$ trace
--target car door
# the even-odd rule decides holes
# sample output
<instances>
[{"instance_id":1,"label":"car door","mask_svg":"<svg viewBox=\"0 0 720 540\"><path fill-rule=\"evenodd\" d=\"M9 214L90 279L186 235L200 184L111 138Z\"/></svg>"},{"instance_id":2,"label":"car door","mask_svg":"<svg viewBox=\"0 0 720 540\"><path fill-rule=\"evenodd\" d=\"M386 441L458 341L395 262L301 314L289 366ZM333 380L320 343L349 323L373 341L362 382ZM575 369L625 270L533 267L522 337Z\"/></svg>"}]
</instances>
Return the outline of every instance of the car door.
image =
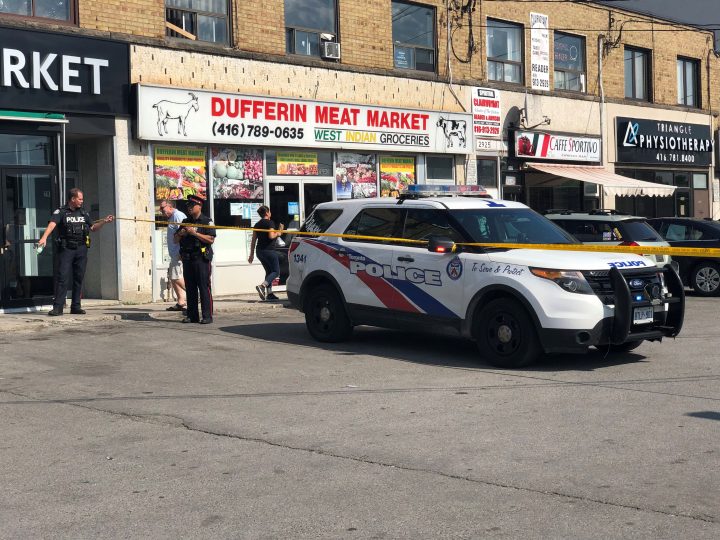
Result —
<instances>
[{"instance_id":1,"label":"car door","mask_svg":"<svg viewBox=\"0 0 720 540\"><path fill-rule=\"evenodd\" d=\"M393 206L374 206L364 207L352 220L343 233L371 238L338 238L336 259L344 265L345 275L339 277L345 299L351 309L362 308L399 309L397 293L392 281L393 243L388 239L396 237L401 233L405 210L393 204Z\"/></svg>"},{"instance_id":2,"label":"car door","mask_svg":"<svg viewBox=\"0 0 720 540\"><path fill-rule=\"evenodd\" d=\"M717 247L719 243L717 231L707 226L703 223L694 223L688 220L676 220L668 219L661 224L659 231L662 237L666 239L669 244L674 247L704 248ZM678 262L680 269L680 275L689 282L690 274L693 269L702 258L693 256L672 256Z\"/></svg>"},{"instance_id":3,"label":"car door","mask_svg":"<svg viewBox=\"0 0 720 540\"><path fill-rule=\"evenodd\" d=\"M393 255L393 264L397 277L391 281L398 291L398 304L403 312L425 314L442 319L457 319L464 317L465 305L464 283L466 262L466 254L429 252L426 244L405 243L396 245ZM430 207L408 206L401 238L417 241L427 241L431 236L448 238L456 242L463 242L464 238L452 224L447 211Z\"/></svg>"}]
</instances>

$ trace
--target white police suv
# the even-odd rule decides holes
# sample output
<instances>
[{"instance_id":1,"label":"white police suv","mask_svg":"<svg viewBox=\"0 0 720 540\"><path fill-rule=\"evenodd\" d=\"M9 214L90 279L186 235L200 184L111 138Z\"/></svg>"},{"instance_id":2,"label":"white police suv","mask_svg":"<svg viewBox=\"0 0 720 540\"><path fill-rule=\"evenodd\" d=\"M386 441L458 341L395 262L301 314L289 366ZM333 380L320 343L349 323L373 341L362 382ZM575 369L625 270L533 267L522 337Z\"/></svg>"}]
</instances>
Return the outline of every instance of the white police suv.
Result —
<instances>
[{"instance_id":1,"label":"white police suv","mask_svg":"<svg viewBox=\"0 0 720 540\"><path fill-rule=\"evenodd\" d=\"M304 313L308 331L317 341L336 342L350 338L354 326L365 325L420 331L447 330L476 341L482 357L500 367L518 367L530 364L545 352L584 352L591 346L623 351L633 350L645 340L656 341L679 334L684 318L684 291L679 277L670 266L658 270L654 261L639 255L512 248L512 244L577 244L576 240L553 223L520 203L468 197L401 197L397 199L367 199L331 202L318 205L301 229L320 236L293 238L289 248L290 274L286 289L292 305ZM508 244L508 248L472 246L468 243Z\"/></svg>"}]
</instances>

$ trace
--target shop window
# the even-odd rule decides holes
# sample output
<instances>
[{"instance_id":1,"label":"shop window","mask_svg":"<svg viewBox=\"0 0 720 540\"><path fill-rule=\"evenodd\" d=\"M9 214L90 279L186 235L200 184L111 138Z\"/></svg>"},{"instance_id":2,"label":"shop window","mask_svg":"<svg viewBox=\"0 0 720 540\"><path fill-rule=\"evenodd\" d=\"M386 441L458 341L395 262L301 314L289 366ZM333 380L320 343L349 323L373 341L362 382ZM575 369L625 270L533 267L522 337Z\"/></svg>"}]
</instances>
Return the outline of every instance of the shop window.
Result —
<instances>
[{"instance_id":1,"label":"shop window","mask_svg":"<svg viewBox=\"0 0 720 540\"><path fill-rule=\"evenodd\" d=\"M387 238L393 238L398 236L402 229L402 224L403 210L399 208L370 208L363 211L355 217L347 228L345 234L350 235L371 236ZM360 240L349 238L345 241L358 241L374 243L378 243L382 241Z\"/></svg>"},{"instance_id":2,"label":"shop window","mask_svg":"<svg viewBox=\"0 0 720 540\"><path fill-rule=\"evenodd\" d=\"M381 196L385 197L389 196L394 197L398 195L400 191L407 189L407 186L416 184L416 171L415 158L411 156L401 156L385 155L380 157L380 192Z\"/></svg>"},{"instance_id":3,"label":"shop window","mask_svg":"<svg viewBox=\"0 0 720 540\"><path fill-rule=\"evenodd\" d=\"M18 165L33 166L52 165L54 162L54 139L46 136L10 134L4 134L0 133L0 165Z\"/></svg>"},{"instance_id":4,"label":"shop window","mask_svg":"<svg viewBox=\"0 0 720 540\"><path fill-rule=\"evenodd\" d=\"M336 198L341 199L377 197L378 186L377 165L377 156L373 154L338 153L335 171L336 185Z\"/></svg>"},{"instance_id":5,"label":"shop window","mask_svg":"<svg viewBox=\"0 0 720 540\"><path fill-rule=\"evenodd\" d=\"M228 0L165 0L166 12L166 35L169 37L201 41L227 45L229 33Z\"/></svg>"},{"instance_id":6,"label":"shop window","mask_svg":"<svg viewBox=\"0 0 720 540\"><path fill-rule=\"evenodd\" d=\"M625 47L624 52L625 95L626 98L649 101L650 97L649 87L650 77L650 58L649 51L627 47Z\"/></svg>"},{"instance_id":7,"label":"shop window","mask_svg":"<svg viewBox=\"0 0 720 540\"><path fill-rule=\"evenodd\" d=\"M427 180L429 184L454 184L454 156L427 156L426 160Z\"/></svg>"},{"instance_id":8,"label":"shop window","mask_svg":"<svg viewBox=\"0 0 720 540\"><path fill-rule=\"evenodd\" d=\"M691 107L699 107L700 103L699 98L699 62L696 60L681 58L677 58L677 65L678 104L685 105Z\"/></svg>"},{"instance_id":9,"label":"shop window","mask_svg":"<svg viewBox=\"0 0 720 540\"><path fill-rule=\"evenodd\" d=\"M277 151L273 150L266 152L266 157L267 175L272 176L318 176L327 177L332 175L333 161L331 152L311 152L289 150L285 151Z\"/></svg>"},{"instance_id":10,"label":"shop window","mask_svg":"<svg viewBox=\"0 0 720 540\"><path fill-rule=\"evenodd\" d=\"M32 17L48 19L59 21L75 22L75 8L73 0L0 0L0 14L8 14L26 17Z\"/></svg>"},{"instance_id":11,"label":"shop window","mask_svg":"<svg viewBox=\"0 0 720 540\"><path fill-rule=\"evenodd\" d=\"M523 80L523 73L522 50L523 45L522 34L522 26L506 22L487 19L487 46L488 80L501 81L521 84Z\"/></svg>"},{"instance_id":12,"label":"shop window","mask_svg":"<svg viewBox=\"0 0 720 540\"><path fill-rule=\"evenodd\" d=\"M692 187L695 189L708 189L708 178L707 174L703 173L693 173L692 178Z\"/></svg>"},{"instance_id":13,"label":"shop window","mask_svg":"<svg viewBox=\"0 0 720 540\"><path fill-rule=\"evenodd\" d=\"M211 148L210 172L212 177L214 218L217 225L228 226L240 226L247 227L257 220L257 209L262 204L264 196L263 185L263 156L261 151L255 149L235 148Z\"/></svg>"},{"instance_id":14,"label":"shop window","mask_svg":"<svg viewBox=\"0 0 720 540\"><path fill-rule=\"evenodd\" d=\"M321 42L326 41L334 41L337 35L336 0L284 0L285 12L286 48L287 54L321 57Z\"/></svg>"},{"instance_id":15,"label":"shop window","mask_svg":"<svg viewBox=\"0 0 720 540\"><path fill-rule=\"evenodd\" d=\"M585 57L585 38L556 32L554 34L554 88L558 90L568 90L572 91L585 92L586 88Z\"/></svg>"},{"instance_id":16,"label":"shop window","mask_svg":"<svg viewBox=\"0 0 720 540\"><path fill-rule=\"evenodd\" d=\"M394 52L394 68L435 72L435 12L433 8L404 2L392 1L392 21Z\"/></svg>"},{"instance_id":17,"label":"shop window","mask_svg":"<svg viewBox=\"0 0 720 540\"><path fill-rule=\"evenodd\" d=\"M154 179L155 209L159 221L164 221L165 217L159 215L159 204L163 199L179 201L178 208L185 213L185 202L190 195L195 195L207 200L206 148L157 146L154 150L154 158L153 169ZM209 209L206 203L202 211L209 216Z\"/></svg>"},{"instance_id":18,"label":"shop window","mask_svg":"<svg viewBox=\"0 0 720 540\"><path fill-rule=\"evenodd\" d=\"M495 187L497 184L497 178L498 164L497 159L493 158L488 159L484 158L477 158L477 170L478 184L488 187Z\"/></svg>"}]
</instances>

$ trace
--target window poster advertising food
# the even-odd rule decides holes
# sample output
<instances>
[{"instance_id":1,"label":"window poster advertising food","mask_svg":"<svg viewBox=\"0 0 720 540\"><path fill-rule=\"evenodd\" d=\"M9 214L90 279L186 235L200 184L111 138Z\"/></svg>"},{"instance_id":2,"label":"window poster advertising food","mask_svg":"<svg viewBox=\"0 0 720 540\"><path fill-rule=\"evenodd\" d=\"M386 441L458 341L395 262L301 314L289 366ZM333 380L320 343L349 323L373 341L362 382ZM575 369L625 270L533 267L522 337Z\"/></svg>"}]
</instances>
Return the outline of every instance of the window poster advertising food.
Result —
<instances>
[{"instance_id":1,"label":"window poster advertising food","mask_svg":"<svg viewBox=\"0 0 720 540\"><path fill-rule=\"evenodd\" d=\"M336 187L337 199L362 198L373 197L377 197L377 160L375 154L340 153L337 155L336 174Z\"/></svg>"},{"instance_id":2,"label":"window poster advertising food","mask_svg":"<svg viewBox=\"0 0 720 540\"><path fill-rule=\"evenodd\" d=\"M261 151L253 149L235 148L222 148L212 147L211 152L211 166L214 194L214 199L259 200L263 199L263 156Z\"/></svg>"},{"instance_id":3,"label":"window poster advertising food","mask_svg":"<svg viewBox=\"0 0 720 540\"><path fill-rule=\"evenodd\" d=\"M202 148L180 147L167 147L157 146L154 151L154 166L155 196L156 200L168 199L173 200L184 200L191 195L196 195L204 199L207 198L206 163L206 150Z\"/></svg>"},{"instance_id":4,"label":"window poster advertising food","mask_svg":"<svg viewBox=\"0 0 720 540\"><path fill-rule=\"evenodd\" d=\"M415 167L415 158L411 156L381 156L380 161L380 166L381 182L380 184L381 196L397 196L399 192L405 190L408 185L416 184Z\"/></svg>"},{"instance_id":5,"label":"window poster advertising food","mask_svg":"<svg viewBox=\"0 0 720 540\"><path fill-rule=\"evenodd\" d=\"M277 152L277 175L300 176L318 176L318 157L316 152Z\"/></svg>"}]
</instances>

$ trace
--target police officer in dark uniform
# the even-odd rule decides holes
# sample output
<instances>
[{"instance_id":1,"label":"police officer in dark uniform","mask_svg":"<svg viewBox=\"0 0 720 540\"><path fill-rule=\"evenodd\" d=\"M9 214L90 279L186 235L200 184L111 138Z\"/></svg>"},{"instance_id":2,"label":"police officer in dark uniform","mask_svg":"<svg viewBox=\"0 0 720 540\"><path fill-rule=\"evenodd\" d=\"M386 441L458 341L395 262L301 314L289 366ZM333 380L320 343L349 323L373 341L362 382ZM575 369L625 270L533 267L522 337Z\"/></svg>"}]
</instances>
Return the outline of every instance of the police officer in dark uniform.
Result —
<instances>
[{"instance_id":1,"label":"police officer in dark uniform","mask_svg":"<svg viewBox=\"0 0 720 540\"><path fill-rule=\"evenodd\" d=\"M183 262L183 272L186 286L187 308L187 315L181 322L186 323L193 323L209 324L213 322L213 309L210 280L211 276L211 263L213 255L212 247L217 233L214 228L203 227L203 225L213 225L212 221L206 216L202 214L203 199L192 194L187 200L187 211L188 217L184 219L175 237L180 245L180 255ZM198 311L198 296L201 304L202 319Z\"/></svg>"},{"instance_id":2,"label":"police officer in dark uniform","mask_svg":"<svg viewBox=\"0 0 720 540\"><path fill-rule=\"evenodd\" d=\"M90 232L97 231L105 224L114 221L112 214L93 224L89 215L83 208L83 192L77 188L72 188L69 193L69 199L66 205L56 210L53 214L44 234L38 242L38 247L44 248L48 238L56 228L58 232L56 237L57 247L56 289L53 308L49 313L50 317L62 315L68 288L72 280L72 291L71 314L86 314L81 307L81 299L82 287L87 261L87 251L90 246Z\"/></svg>"}]
</instances>

